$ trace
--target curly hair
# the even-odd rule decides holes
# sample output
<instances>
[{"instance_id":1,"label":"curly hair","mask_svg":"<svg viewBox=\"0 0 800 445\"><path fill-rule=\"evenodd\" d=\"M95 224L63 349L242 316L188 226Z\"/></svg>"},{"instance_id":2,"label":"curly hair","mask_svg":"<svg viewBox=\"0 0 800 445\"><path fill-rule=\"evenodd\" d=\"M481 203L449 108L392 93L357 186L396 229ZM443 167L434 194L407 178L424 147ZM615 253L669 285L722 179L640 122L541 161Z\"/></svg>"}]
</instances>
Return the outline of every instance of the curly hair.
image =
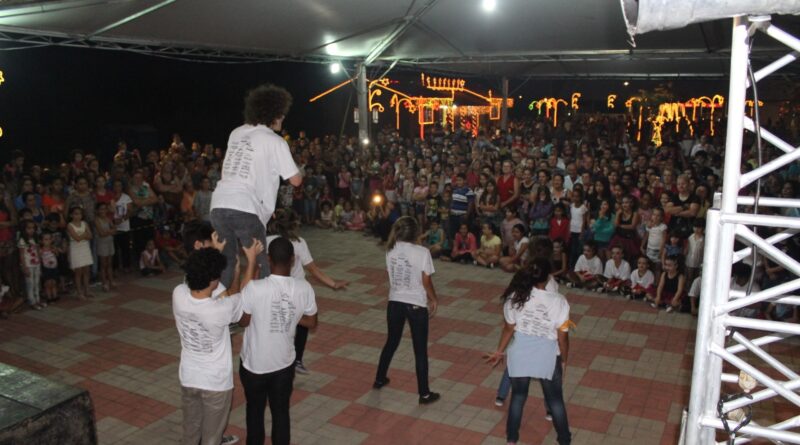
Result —
<instances>
[{"instance_id":1,"label":"curly hair","mask_svg":"<svg viewBox=\"0 0 800 445\"><path fill-rule=\"evenodd\" d=\"M190 253L183 267L186 274L186 283L190 289L195 291L202 290L208 287L212 281L217 280L221 277L222 272L225 268L227 263L226 257L214 248L203 248Z\"/></svg>"},{"instance_id":2,"label":"curly hair","mask_svg":"<svg viewBox=\"0 0 800 445\"><path fill-rule=\"evenodd\" d=\"M244 119L247 124L254 125L262 124L268 126L272 125L274 121L286 115L292 103L292 96L286 89L270 84L264 84L253 89L248 92L245 98L244 115Z\"/></svg>"}]
</instances>

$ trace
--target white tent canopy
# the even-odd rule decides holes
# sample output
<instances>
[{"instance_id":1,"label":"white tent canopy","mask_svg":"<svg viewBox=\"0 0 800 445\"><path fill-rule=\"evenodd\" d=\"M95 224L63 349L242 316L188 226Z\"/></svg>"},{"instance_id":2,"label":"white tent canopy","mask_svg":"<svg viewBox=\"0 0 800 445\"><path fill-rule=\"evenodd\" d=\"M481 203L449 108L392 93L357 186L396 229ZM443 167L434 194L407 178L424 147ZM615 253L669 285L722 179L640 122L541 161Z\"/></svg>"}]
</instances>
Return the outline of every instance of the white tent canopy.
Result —
<instances>
[{"instance_id":1,"label":"white tent canopy","mask_svg":"<svg viewBox=\"0 0 800 445\"><path fill-rule=\"evenodd\" d=\"M466 74L523 77L723 77L727 72L730 41L730 24L726 21L697 24L678 30L651 33L636 37L636 48L630 44L619 3L615 0L495 0L496 8L487 13L481 0L60 0L50 1L8 0L0 3L0 39L6 47L58 45L128 50L174 57L220 60L292 60L316 62L367 60L375 65L394 63ZM765 40L757 43L753 56L774 58L775 49ZM800 27L796 16L779 17L787 30Z\"/></svg>"}]
</instances>

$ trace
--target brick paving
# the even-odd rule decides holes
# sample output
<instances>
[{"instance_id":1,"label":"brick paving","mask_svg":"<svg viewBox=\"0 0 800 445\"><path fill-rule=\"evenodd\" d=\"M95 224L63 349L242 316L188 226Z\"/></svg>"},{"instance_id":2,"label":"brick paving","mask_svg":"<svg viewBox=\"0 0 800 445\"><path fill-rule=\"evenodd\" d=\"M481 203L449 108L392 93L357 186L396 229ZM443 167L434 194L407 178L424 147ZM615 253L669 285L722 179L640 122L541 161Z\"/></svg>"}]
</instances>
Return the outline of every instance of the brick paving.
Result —
<instances>
[{"instance_id":1,"label":"brick paving","mask_svg":"<svg viewBox=\"0 0 800 445\"><path fill-rule=\"evenodd\" d=\"M305 362L313 373L296 377L292 406L293 442L300 444L504 444L506 410L492 404L502 370L483 365L481 353L495 349L502 325L498 297L511 276L500 271L437 262L434 280L442 304L430 327L430 372L432 389L443 394L441 402L425 407L418 406L411 340L403 341L390 368L391 385L378 392L370 389L385 333L386 278L382 250L370 239L354 233L335 233L309 229L304 234L319 265L331 276L351 281L348 290L336 292L315 284L320 312L320 326L309 340ZM101 444L178 444L181 433L180 391L177 372L180 345L171 315L170 290L181 280L177 271L155 278L130 277L113 293L95 292L96 299L86 302L66 300L41 312L27 311L0 323L0 361L91 391ZM580 291L566 292L577 328L571 335L570 361L565 380L565 396L575 444L676 444L681 411L688 402L695 323L690 315L658 313L641 303ZM555 443L553 427L545 420L541 391L532 384L521 435L523 444ZM236 387L228 432L245 437L244 395L235 372ZM792 407L778 402L756 411L756 417L772 421L793 416ZM773 350L774 355L797 364L800 356L796 347ZM233 334L234 354L241 348L241 333Z\"/></svg>"}]
</instances>

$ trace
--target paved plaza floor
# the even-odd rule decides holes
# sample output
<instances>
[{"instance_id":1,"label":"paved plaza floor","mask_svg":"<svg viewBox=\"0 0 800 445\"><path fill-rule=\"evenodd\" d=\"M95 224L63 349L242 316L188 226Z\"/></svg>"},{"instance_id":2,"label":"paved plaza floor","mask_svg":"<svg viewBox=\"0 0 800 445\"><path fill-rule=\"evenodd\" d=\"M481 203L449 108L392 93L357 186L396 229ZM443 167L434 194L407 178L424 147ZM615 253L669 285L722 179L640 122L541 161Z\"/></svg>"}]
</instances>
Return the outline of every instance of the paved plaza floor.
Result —
<instances>
[{"instance_id":1,"label":"paved plaza floor","mask_svg":"<svg viewBox=\"0 0 800 445\"><path fill-rule=\"evenodd\" d=\"M335 292L316 283L320 325L307 344L306 363L312 374L297 376L292 401L292 439L299 444L503 444L507 407L494 407L494 396L502 371L483 364L482 353L496 349L502 321L498 298L511 276L503 272L436 261L434 282L440 297L440 309L430 326L430 388L442 394L442 400L430 406L418 406L413 357L408 329L390 369L391 384L379 391L371 389L380 350L385 339L385 312L387 288L383 249L373 239L354 233L338 233L309 229L303 233L318 264L332 277L351 281L347 290ZM182 279L176 271L154 278L129 277L112 293L97 292L92 301L65 300L40 312L27 311L0 322L0 361L90 390L96 409L97 426L101 444L177 444L181 436L181 401L177 370L180 346L171 311L171 289ZM586 292L566 292L577 329L572 332L568 367L565 379L565 395L574 444L676 444L681 411L688 402L695 319L685 314L658 313L642 303ZM555 443L553 427L545 418L540 389L534 384L525 409L521 440L525 444ZM235 391L228 433L246 436L244 395L236 372ZM776 403L769 415L785 418L792 409ZM242 333L233 334L234 354L241 348Z\"/></svg>"}]
</instances>

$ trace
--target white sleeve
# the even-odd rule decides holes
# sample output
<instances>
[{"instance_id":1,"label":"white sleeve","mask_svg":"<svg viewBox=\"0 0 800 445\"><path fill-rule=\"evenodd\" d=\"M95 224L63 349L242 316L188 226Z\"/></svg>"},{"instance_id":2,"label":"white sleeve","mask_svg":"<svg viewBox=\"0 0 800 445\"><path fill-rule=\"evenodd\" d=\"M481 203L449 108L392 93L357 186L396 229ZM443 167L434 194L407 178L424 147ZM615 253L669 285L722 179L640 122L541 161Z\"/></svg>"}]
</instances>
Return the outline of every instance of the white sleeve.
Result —
<instances>
[{"instance_id":1,"label":"white sleeve","mask_svg":"<svg viewBox=\"0 0 800 445\"><path fill-rule=\"evenodd\" d=\"M512 325L516 325L516 318L517 312L512 306L512 302L513 294L504 304L503 311L505 322Z\"/></svg>"},{"instance_id":2,"label":"white sleeve","mask_svg":"<svg viewBox=\"0 0 800 445\"><path fill-rule=\"evenodd\" d=\"M631 268L629 263L625 260L623 260L620 269L620 277L618 278L624 279L630 275L630 270Z\"/></svg>"},{"instance_id":3,"label":"white sleeve","mask_svg":"<svg viewBox=\"0 0 800 445\"><path fill-rule=\"evenodd\" d=\"M603 273L603 266L601 261L598 257L594 257L595 261L593 262L594 266L590 272L594 275L599 275Z\"/></svg>"},{"instance_id":4,"label":"white sleeve","mask_svg":"<svg viewBox=\"0 0 800 445\"><path fill-rule=\"evenodd\" d=\"M433 264L432 258L429 251L426 249L424 249L424 254L422 264L422 272L430 276L434 274L435 270Z\"/></svg>"},{"instance_id":5,"label":"white sleeve","mask_svg":"<svg viewBox=\"0 0 800 445\"><path fill-rule=\"evenodd\" d=\"M277 147L276 154L279 175L284 179L288 179L298 174L299 171L293 159L288 145L285 141L281 140L281 144Z\"/></svg>"},{"instance_id":6,"label":"white sleeve","mask_svg":"<svg viewBox=\"0 0 800 445\"><path fill-rule=\"evenodd\" d=\"M243 311L243 299L241 294L236 294L227 298L230 302L231 314L230 323L235 323L239 321L242 317Z\"/></svg>"},{"instance_id":7,"label":"white sleeve","mask_svg":"<svg viewBox=\"0 0 800 445\"><path fill-rule=\"evenodd\" d=\"M701 279L702 278L698 277L693 280L688 295L691 297L697 297L700 295Z\"/></svg>"},{"instance_id":8,"label":"white sleeve","mask_svg":"<svg viewBox=\"0 0 800 445\"><path fill-rule=\"evenodd\" d=\"M307 243L303 238L299 238L296 247L295 251L295 255L299 258L302 265L305 266L313 262L314 261L312 257Z\"/></svg>"},{"instance_id":9,"label":"white sleeve","mask_svg":"<svg viewBox=\"0 0 800 445\"><path fill-rule=\"evenodd\" d=\"M609 259L606 263L605 268L603 275L607 278L611 279L613 274L612 269L613 260Z\"/></svg>"},{"instance_id":10,"label":"white sleeve","mask_svg":"<svg viewBox=\"0 0 800 445\"><path fill-rule=\"evenodd\" d=\"M240 291L241 299L241 312L248 314L252 314L253 308L255 289L254 290L255 282L251 281Z\"/></svg>"},{"instance_id":11,"label":"white sleeve","mask_svg":"<svg viewBox=\"0 0 800 445\"><path fill-rule=\"evenodd\" d=\"M569 305L565 298L562 295L558 306L558 310L555 319L555 328L565 332L569 330L569 326L565 326L569 320Z\"/></svg>"},{"instance_id":12,"label":"white sleeve","mask_svg":"<svg viewBox=\"0 0 800 445\"><path fill-rule=\"evenodd\" d=\"M304 309L303 314L307 316L312 316L317 314L318 309L316 304L315 295L312 287L307 281L303 280L296 280L297 283L303 283L303 287L300 291L304 293L306 302Z\"/></svg>"},{"instance_id":13,"label":"white sleeve","mask_svg":"<svg viewBox=\"0 0 800 445\"><path fill-rule=\"evenodd\" d=\"M575 265L574 270L576 272L581 272L587 270L586 264L586 260L585 256L581 255L577 261Z\"/></svg>"}]
</instances>

